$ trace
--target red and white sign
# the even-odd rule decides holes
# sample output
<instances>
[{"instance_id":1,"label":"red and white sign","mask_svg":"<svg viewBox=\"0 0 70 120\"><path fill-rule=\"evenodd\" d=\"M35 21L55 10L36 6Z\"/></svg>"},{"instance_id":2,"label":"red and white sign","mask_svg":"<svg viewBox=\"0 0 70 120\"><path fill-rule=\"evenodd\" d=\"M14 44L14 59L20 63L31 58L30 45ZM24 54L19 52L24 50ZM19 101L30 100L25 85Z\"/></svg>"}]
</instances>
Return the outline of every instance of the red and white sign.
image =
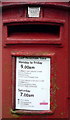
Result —
<instances>
[{"instance_id":1,"label":"red and white sign","mask_svg":"<svg viewBox=\"0 0 70 120\"><path fill-rule=\"evenodd\" d=\"M51 62L50 58L44 57L17 57L16 60L16 109L34 110L50 110L50 60Z\"/></svg>"}]
</instances>

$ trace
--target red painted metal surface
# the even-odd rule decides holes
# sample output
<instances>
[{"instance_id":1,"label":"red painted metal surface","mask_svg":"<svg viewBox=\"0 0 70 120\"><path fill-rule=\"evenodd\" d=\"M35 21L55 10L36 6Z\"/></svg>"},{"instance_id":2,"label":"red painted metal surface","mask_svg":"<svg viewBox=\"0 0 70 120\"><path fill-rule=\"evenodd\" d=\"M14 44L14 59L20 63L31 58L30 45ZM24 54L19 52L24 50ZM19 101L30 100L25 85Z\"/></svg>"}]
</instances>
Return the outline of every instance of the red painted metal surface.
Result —
<instances>
[{"instance_id":1,"label":"red painted metal surface","mask_svg":"<svg viewBox=\"0 0 70 120\"><path fill-rule=\"evenodd\" d=\"M13 118L32 119L36 118L41 119L63 118L64 119L69 117L68 114L68 8L69 8L68 4L52 3L47 3L41 2L43 3L36 2L34 3L28 2L26 3L13 3L9 6L10 3L7 3L7 5L4 5L3 8L3 37L2 45L3 43L2 49L3 53L2 57L3 77L2 83L3 87L2 92L2 103L3 112L2 110L3 118L15 119ZM48 114L46 111L46 114L37 114L29 115L26 113L25 113L21 115L17 115L14 110L13 112L12 106L12 102L14 105L14 97L12 97L13 92L11 88L15 85L12 82L12 78L14 77L12 74L12 56L19 56L17 55L24 56L45 56L49 55L50 53L50 57L53 54L55 54L55 65L52 63L55 68L55 70L54 74L56 78L56 82L54 82L54 85L56 89L55 99L54 100L56 104L50 103L53 104L55 111L53 114ZM36 4L37 6L41 6L41 14L40 18L28 18L27 15L27 6L32 5L34 6ZM34 26L36 23L36 28L37 30L37 25L44 29L47 25L51 26L51 27L56 25L56 33L53 31L49 32L47 36L46 32L47 34L47 31L42 32L41 37L39 34L40 34L40 30L39 28L38 32L35 30L33 34L32 32L33 28L30 29L32 29L30 33L30 31L28 25ZM26 29L25 35L23 31L14 30L19 24L19 27L17 27L21 29L20 25L25 25ZM39 36L40 37L38 40L38 34ZM44 25L45 23L45 27ZM59 25L59 29L58 27ZM28 28L28 32L27 30ZM29 36L28 34L29 32ZM37 34L37 38L36 36ZM52 38L53 36L53 40ZM57 39L58 37L58 41Z\"/></svg>"},{"instance_id":2,"label":"red painted metal surface","mask_svg":"<svg viewBox=\"0 0 70 120\"><path fill-rule=\"evenodd\" d=\"M0 109L1 107L0 112L0 120L2 117L2 7L1 9L2 5L0 1Z\"/></svg>"},{"instance_id":3,"label":"red painted metal surface","mask_svg":"<svg viewBox=\"0 0 70 120\"><path fill-rule=\"evenodd\" d=\"M69 110L68 108L69 112L69 120L70 118L70 33L69 35L70 31L70 11L69 9L68 16L68 26L69 24L68 31L69 31L68 34L68 41L69 45L68 43L69 47L68 45L69 50L68 48L69 53L68 51L69 58L68 56L69 60L68 58L69 68L68 66L69 72L69 76L68 85L68 89L69 93L68 96L68 100ZM69 1L69 5L70 7L70 3Z\"/></svg>"}]
</instances>

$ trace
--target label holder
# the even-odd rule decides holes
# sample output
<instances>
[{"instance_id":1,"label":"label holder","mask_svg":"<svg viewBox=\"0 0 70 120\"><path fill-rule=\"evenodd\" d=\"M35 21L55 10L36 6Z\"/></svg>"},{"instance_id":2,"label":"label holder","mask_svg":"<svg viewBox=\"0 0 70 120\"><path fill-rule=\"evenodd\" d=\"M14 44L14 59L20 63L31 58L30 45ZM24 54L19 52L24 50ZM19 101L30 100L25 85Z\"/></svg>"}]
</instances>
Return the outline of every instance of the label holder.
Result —
<instances>
[{"instance_id":1,"label":"label holder","mask_svg":"<svg viewBox=\"0 0 70 120\"><path fill-rule=\"evenodd\" d=\"M12 110L11 111L14 115L14 113L17 114L53 114L55 110L56 106L55 99L56 99L56 95L55 90L56 92L55 88L56 90L55 86L56 82L55 79L56 81L55 75L56 71L55 70L55 63L56 59L54 53L47 54L46 52L46 55L41 54L43 55L38 54L40 55L35 55L35 52L33 56L33 54L31 55L27 55L26 53L20 52L16 52L12 53L12 60L13 64L12 69L13 67L12 75L14 70L14 76L12 80L13 80L12 84L13 82L12 87ZM16 57L45 57L50 58L51 62L50 61L51 66L51 70L50 73L51 71L50 80L50 110L29 110L27 109L28 110L24 109L16 109L15 104L16 106L15 101L16 97L15 99L16 93L16 85L15 87L16 83Z\"/></svg>"}]
</instances>

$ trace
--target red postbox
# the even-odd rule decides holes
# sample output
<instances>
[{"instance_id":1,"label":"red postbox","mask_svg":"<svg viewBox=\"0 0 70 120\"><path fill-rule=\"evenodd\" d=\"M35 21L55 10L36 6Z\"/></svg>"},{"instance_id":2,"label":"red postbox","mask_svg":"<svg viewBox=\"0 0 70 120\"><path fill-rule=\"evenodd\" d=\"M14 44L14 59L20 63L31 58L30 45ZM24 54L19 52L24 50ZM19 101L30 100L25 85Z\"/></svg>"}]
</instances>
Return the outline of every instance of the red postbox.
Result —
<instances>
[{"instance_id":1,"label":"red postbox","mask_svg":"<svg viewBox=\"0 0 70 120\"><path fill-rule=\"evenodd\" d=\"M2 109L3 118L7 118L12 119L16 118L19 119L19 118L24 119L32 119L36 118L41 119L52 119L59 118L67 119L69 118L68 111L68 7L69 9L68 3L62 3L34 2L8 3L4 3L3 1L3 30L2 51L2 65L3 69L2 92Z\"/></svg>"}]
</instances>

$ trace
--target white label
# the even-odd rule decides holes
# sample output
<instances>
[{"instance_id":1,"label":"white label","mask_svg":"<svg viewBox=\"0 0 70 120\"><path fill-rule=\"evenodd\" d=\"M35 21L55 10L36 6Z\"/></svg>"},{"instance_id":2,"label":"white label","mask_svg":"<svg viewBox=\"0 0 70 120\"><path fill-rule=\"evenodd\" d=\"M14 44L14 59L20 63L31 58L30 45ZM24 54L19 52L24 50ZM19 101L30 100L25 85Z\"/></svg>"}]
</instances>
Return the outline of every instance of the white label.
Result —
<instances>
[{"instance_id":1,"label":"white label","mask_svg":"<svg viewBox=\"0 0 70 120\"><path fill-rule=\"evenodd\" d=\"M40 7L28 7L28 17L39 17L40 15Z\"/></svg>"},{"instance_id":2,"label":"white label","mask_svg":"<svg viewBox=\"0 0 70 120\"><path fill-rule=\"evenodd\" d=\"M16 104L15 109L36 110L50 110L50 58L42 57L33 57L35 58L29 57L17 57L16 60Z\"/></svg>"}]
</instances>

